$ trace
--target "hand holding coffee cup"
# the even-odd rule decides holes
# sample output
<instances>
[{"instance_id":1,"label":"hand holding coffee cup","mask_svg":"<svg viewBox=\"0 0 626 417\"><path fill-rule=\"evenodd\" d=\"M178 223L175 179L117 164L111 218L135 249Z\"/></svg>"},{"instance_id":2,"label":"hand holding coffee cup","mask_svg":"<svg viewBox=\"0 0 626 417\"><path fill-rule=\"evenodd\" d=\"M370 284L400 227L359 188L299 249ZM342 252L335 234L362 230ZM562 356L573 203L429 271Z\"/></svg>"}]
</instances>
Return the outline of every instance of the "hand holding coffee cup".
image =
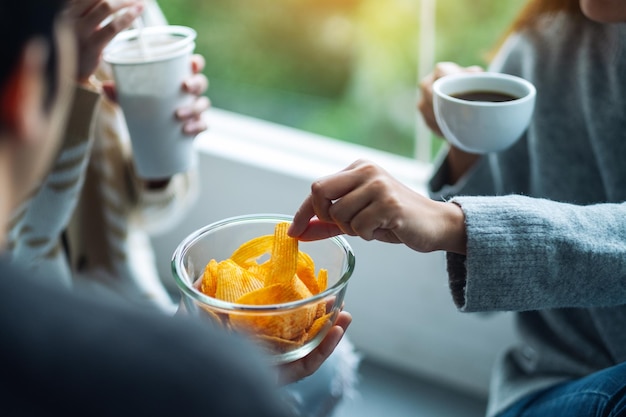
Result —
<instances>
[{"instance_id":1,"label":"hand holding coffee cup","mask_svg":"<svg viewBox=\"0 0 626 417\"><path fill-rule=\"evenodd\" d=\"M436 120L445 138L454 146L464 151L478 154L503 150L515 143L522 135L529 125L534 109L536 90L531 83L519 77L499 73L484 72L480 73L462 73L447 75L433 82L433 103Z\"/></svg>"}]
</instances>

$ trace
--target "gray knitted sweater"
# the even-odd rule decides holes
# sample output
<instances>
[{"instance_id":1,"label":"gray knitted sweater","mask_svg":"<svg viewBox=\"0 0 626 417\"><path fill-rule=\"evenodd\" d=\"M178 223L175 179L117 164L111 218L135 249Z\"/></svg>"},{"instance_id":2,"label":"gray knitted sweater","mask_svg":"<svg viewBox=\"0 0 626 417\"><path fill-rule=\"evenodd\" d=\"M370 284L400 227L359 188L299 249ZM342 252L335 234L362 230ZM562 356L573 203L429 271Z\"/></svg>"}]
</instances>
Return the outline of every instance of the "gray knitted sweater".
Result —
<instances>
[{"instance_id":1,"label":"gray knitted sweater","mask_svg":"<svg viewBox=\"0 0 626 417\"><path fill-rule=\"evenodd\" d=\"M491 417L525 395L558 382L583 376L626 360L626 24L599 25L582 18L562 15L543 21L538 29L511 36L492 65L492 70L519 75L535 84L538 92L536 110L528 133L512 147L500 153L487 155L455 185L446 185L446 166L443 158L430 184L432 198L453 198L465 212L468 238L466 256L447 253L448 271L453 298L461 311L515 311L522 343L505 353L494 369L488 412Z\"/></svg>"}]
</instances>

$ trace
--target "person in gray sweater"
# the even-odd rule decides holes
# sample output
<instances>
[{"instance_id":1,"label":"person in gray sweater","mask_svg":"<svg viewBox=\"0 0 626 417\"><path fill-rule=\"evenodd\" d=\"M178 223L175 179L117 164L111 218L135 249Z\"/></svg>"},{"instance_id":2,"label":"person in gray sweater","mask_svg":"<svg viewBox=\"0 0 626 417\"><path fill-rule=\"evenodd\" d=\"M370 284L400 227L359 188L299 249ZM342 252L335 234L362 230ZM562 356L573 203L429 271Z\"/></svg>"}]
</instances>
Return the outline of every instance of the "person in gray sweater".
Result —
<instances>
[{"instance_id":1,"label":"person in gray sweater","mask_svg":"<svg viewBox=\"0 0 626 417\"><path fill-rule=\"evenodd\" d=\"M417 251L447 250L447 270L454 303L463 312L514 311L521 341L506 352L494 369L487 412L488 417L626 415L626 162L626 80L626 7L619 1L567 0L532 0L493 61L490 70L518 75L537 85L536 109L529 130L516 144L502 152L483 155L466 154L450 146L444 148L431 181L431 200L418 194L369 161L357 161L343 171L317 180L295 217L290 234L304 240L323 238L341 233L396 243L403 243ZM433 130L438 131L432 111L432 81L453 71L478 71L445 63L424 81L420 110Z\"/></svg>"}]
</instances>

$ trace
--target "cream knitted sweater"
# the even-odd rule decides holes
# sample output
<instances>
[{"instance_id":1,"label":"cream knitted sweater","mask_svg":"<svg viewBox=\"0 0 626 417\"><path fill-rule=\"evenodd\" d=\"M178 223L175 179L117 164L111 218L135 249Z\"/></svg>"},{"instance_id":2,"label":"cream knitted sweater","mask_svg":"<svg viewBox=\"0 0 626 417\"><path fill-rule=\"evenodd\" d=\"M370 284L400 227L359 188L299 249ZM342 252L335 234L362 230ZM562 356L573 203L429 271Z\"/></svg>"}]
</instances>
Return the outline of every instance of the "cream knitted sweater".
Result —
<instances>
[{"instance_id":1,"label":"cream knitted sweater","mask_svg":"<svg viewBox=\"0 0 626 417\"><path fill-rule=\"evenodd\" d=\"M164 230L172 226L194 199L196 187L195 171L175 175L165 189L149 190L134 175L128 133L120 108L93 91L78 86L66 135L51 171L35 194L17 210L9 227L8 250L13 261L36 271L43 277L69 285L88 284L112 291L133 302L172 312L174 307L169 295L160 281L147 232ZM155 2L148 2L144 19L148 25L166 22ZM96 74L100 80L111 79L110 71L103 63Z\"/></svg>"}]
</instances>

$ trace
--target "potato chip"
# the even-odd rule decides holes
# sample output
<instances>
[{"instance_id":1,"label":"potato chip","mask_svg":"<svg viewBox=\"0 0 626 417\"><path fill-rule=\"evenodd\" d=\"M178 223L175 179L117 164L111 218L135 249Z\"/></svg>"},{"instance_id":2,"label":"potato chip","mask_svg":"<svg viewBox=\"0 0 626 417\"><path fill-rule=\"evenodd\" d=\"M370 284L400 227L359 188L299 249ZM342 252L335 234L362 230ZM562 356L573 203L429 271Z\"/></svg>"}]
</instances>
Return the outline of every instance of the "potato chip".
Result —
<instances>
[{"instance_id":1,"label":"potato chip","mask_svg":"<svg viewBox=\"0 0 626 417\"><path fill-rule=\"evenodd\" d=\"M315 310L315 306L305 306L292 311L270 315L258 315L242 313L238 314L231 314L230 318L230 322L233 328L250 333L283 338L292 340L303 336L314 321Z\"/></svg>"},{"instance_id":2,"label":"potato chip","mask_svg":"<svg viewBox=\"0 0 626 417\"><path fill-rule=\"evenodd\" d=\"M253 274L261 281L265 283L266 278L271 272L271 261L269 260L259 264L254 264L250 265L247 269Z\"/></svg>"},{"instance_id":3,"label":"potato chip","mask_svg":"<svg viewBox=\"0 0 626 417\"><path fill-rule=\"evenodd\" d=\"M284 222L276 224L273 235L263 235L244 242L232 254L230 258L219 262L214 259L210 260L197 287L201 292L219 299L239 304L260 306L293 302L308 298L326 289L328 282L328 271L321 268L316 278L314 260L305 252L299 251L299 241L286 235L290 223ZM219 319L234 330L249 333L262 342L270 350L281 353L291 350L314 338L330 321L331 314L327 312L327 301L320 302L288 311L260 315L253 312L245 312L231 313Z\"/></svg>"},{"instance_id":4,"label":"potato chip","mask_svg":"<svg viewBox=\"0 0 626 417\"><path fill-rule=\"evenodd\" d=\"M234 302L242 296L247 293L263 287L263 282L261 281L246 269L242 268L231 260L227 259L218 263L217 270L217 285L215 297L228 302Z\"/></svg>"},{"instance_id":5,"label":"potato chip","mask_svg":"<svg viewBox=\"0 0 626 417\"><path fill-rule=\"evenodd\" d=\"M257 260L262 256L271 252L274 240L274 235L264 235L250 240L246 242L233 252L230 258L236 263L245 268L257 264Z\"/></svg>"},{"instance_id":6,"label":"potato chip","mask_svg":"<svg viewBox=\"0 0 626 417\"><path fill-rule=\"evenodd\" d=\"M318 318L312 324L307 332L307 341L313 339L325 326L330 325L332 313L328 313Z\"/></svg>"},{"instance_id":7,"label":"potato chip","mask_svg":"<svg viewBox=\"0 0 626 417\"><path fill-rule=\"evenodd\" d=\"M266 278L265 285L271 285L277 283L292 283L297 271L298 252L298 240L290 237L287 234L289 224L285 222L276 224L275 229L273 246L271 255L272 263L271 273Z\"/></svg>"},{"instance_id":8,"label":"potato chip","mask_svg":"<svg viewBox=\"0 0 626 417\"><path fill-rule=\"evenodd\" d=\"M216 297L215 296L217 285L217 276L218 262L213 258L206 266L205 270L203 274L200 286L200 290L205 294L212 297Z\"/></svg>"},{"instance_id":9,"label":"potato chip","mask_svg":"<svg viewBox=\"0 0 626 417\"><path fill-rule=\"evenodd\" d=\"M242 314L231 316L231 322L234 327L264 334L270 336L281 337L287 339L292 339L301 335L309 328L315 318L316 310L316 306L306 306L293 311L271 315L261 316ZM303 299L302 291L309 291L302 283L299 291L296 287L285 284L273 284L248 293L237 300L237 304L258 305L277 304L286 303Z\"/></svg>"},{"instance_id":10,"label":"potato chip","mask_svg":"<svg viewBox=\"0 0 626 417\"><path fill-rule=\"evenodd\" d=\"M327 302L321 302L317 304L317 305L315 317L316 319L322 316L327 313Z\"/></svg>"},{"instance_id":11,"label":"potato chip","mask_svg":"<svg viewBox=\"0 0 626 417\"><path fill-rule=\"evenodd\" d=\"M317 279L315 277L315 267L314 263L312 259L309 255L305 253L300 251L298 254L298 258L297 267L296 273L299 279L305 284L312 294L316 294L320 292L320 291Z\"/></svg>"},{"instance_id":12,"label":"potato chip","mask_svg":"<svg viewBox=\"0 0 626 417\"><path fill-rule=\"evenodd\" d=\"M328 281L328 271L325 269L320 269L317 280L319 291L322 292L326 290L327 289Z\"/></svg>"},{"instance_id":13,"label":"potato chip","mask_svg":"<svg viewBox=\"0 0 626 417\"><path fill-rule=\"evenodd\" d=\"M236 300L237 304L256 305L265 305L286 303L303 299L295 287L291 285L278 283L260 288L256 290L246 293Z\"/></svg>"},{"instance_id":14,"label":"potato chip","mask_svg":"<svg viewBox=\"0 0 626 417\"><path fill-rule=\"evenodd\" d=\"M305 284L296 276L293 282L293 287L298 294L299 295L299 299L305 299L313 296L313 294Z\"/></svg>"}]
</instances>

